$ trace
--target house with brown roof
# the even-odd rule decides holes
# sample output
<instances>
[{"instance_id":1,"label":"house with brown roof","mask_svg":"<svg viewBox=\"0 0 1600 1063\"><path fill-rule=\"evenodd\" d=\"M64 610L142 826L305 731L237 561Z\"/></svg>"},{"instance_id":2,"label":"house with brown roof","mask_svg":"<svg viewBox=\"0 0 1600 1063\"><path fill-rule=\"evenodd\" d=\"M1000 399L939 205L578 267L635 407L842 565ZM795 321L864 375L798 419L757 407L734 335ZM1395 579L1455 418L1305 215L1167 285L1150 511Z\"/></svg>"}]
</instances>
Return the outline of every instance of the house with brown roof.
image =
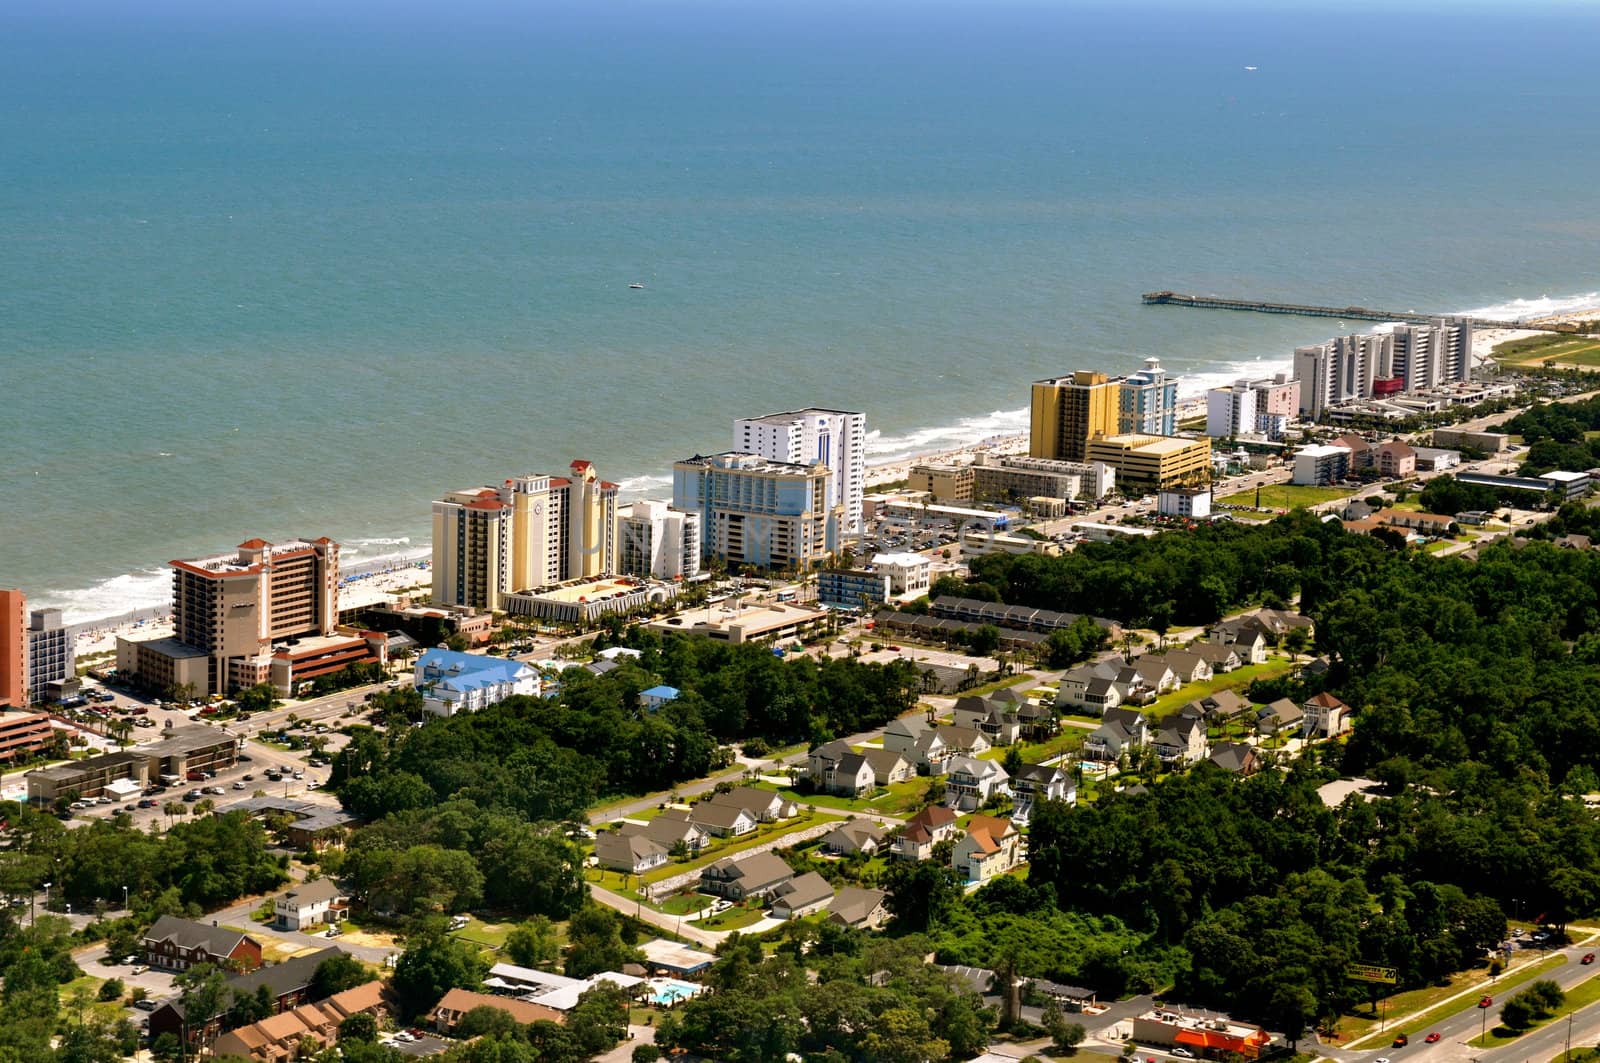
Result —
<instances>
[{"instance_id":1,"label":"house with brown roof","mask_svg":"<svg viewBox=\"0 0 1600 1063\"><path fill-rule=\"evenodd\" d=\"M665 864L669 857L666 849L642 834L627 835L610 831L602 831L595 837L594 854L597 862L601 867L630 874L640 874Z\"/></svg>"},{"instance_id":2,"label":"house with brown roof","mask_svg":"<svg viewBox=\"0 0 1600 1063\"><path fill-rule=\"evenodd\" d=\"M888 786L892 784L905 781L915 776L915 767L901 755L892 751L880 749L868 749L862 754L873 771L873 780L876 786Z\"/></svg>"},{"instance_id":3,"label":"house with brown roof","mask_svg":"<svg viewBox=\"0 0 1600 1063\"><path fill-rule=\"evenodd\" d=\"M983 882L1009 871L1017 865L1020 835L1009 819L978 814L971 817L965 836L958 840L951 854L951 865L960 879L967 883Z\"/></svg>"},{"instance_id":4,"label":"house with brown roof","mask_svg":"<svg viewBox=\"0 0 1600 1063\"><path fill-rule=\"evenodd\" d=\"M1177 677L1181 684L1209 681L1213 677L1213 667L1200 655L1188 650L1172 650L1159 657Z\"/></svg>"},{"instance_id":5,"label":"house with brown roof","mask_svg":"<svg viewBox=\"0 0 1600 1063\"><path fill-rule=\"evenodd\" d=\"M285 1063L300 1058L300 1046L307 1040L327 1047L335 1043L340 1025L352 1015L363 1013L380 1014L384 1009L382 981L372 981L334 995L320 1002L304 1005L223 1034L212 1045L212 1053L217 1056L229 1055L242 1057L260 1063Z\"/></svg>"},{"instance_id":6,"label":"house with brown roof","mask_svg":"<svg viewBox=\"0 0 1600 1063\"><path fill-rule=\"evenodd\" d=\"M708 800L709 804L740 807L748 811L757 822L765 823L791 818L798 814L798 808L795 802L773 791L754 787L743 786L733 788L726 792L713 793Z\"/></svg>"},{"instance_id":7,"label":"house with brown roof","mask_svg":"<svg viewBox=\"0 0 1600 1063\"><path fill-rule=\"evenodd\" d=\"M834 888L817 872L806 872L779 885L772 892L771 914L774 918L787 920L802 917L825 908L834 899Z\"/></svg>"},{"instance_id":8,"label":"house with brown roof","mask_svg":"<svg viewBox=\"0 0 1600 1063\"><path fill-rule=\"evenodd\" d=\"M794 877L794 872L785 861L772 852L764 852L737 859L730 857L715 862L702 869L700 890L737 902L753 897L763 897L769 895L780 885Z\"/></svg>"},{"instance_id":9,"label":"house with brown roof","mask_svg":"<svg viewBox=\"0 0 1600 1063\"><path fill-rule=\"evenodd\" d=\"M1256 714L1256 728L1259 733L1265 735L1276 735L1280 733L1292 733L1300 731L1304 715L1304 711L1289 698L1281 698L1258 710Z\"/></svg>"},{"instance_id":10,"label":"house with brown roof","mask_svg":"<svg viewBox=\"0 0 1600 1063\"><path fill-rule=\"evenodd\" d=\"M828 907L828 921L851 928L874 929L887 920L886 893L881 890L853 887L841 887Z\"/></svg>"},{"instance_id":11,"label":"house with brown roof","mask_svg":"<svg viewBox=\"0 0 1600 1063\"><path fill-rule=\"evenodd\" d=\"M1215 745L1209 758L1210 762L1227 771L1246 777L1255 774L1260 768L1260 759L1255 747L1241 743L1222 742Z\"/></svg>"},{"instance_id":12,"label":"house with brown roof","mask_svg":"<svg viewBox=\"0 0 1600 1063\"><path fill-rule=\"evenodd\" d=\"M929 805L910 819L894 842L893 851L897 859L924 860L931 856L933 847L939 842L956 837L958 814L950 808L940 805Z\"/></svg>"},{"instance_id":13,"label":"house with brown roof","mask_svg":"<svg viewBox=\"0 0 1600 1063\"><path fill-rule=\"evenodd\" d=\"M758 826L758 820L747 810L739 804L719 804L712 802L699 802L689 813L689 820L709 834L718 837L737 837L754 832Z\"/></svg>"},{"instance_id":14,"label":"house with brown roof","mask_svg":"<svg viewBox=\"0 0 1600 1063\"><path fill-rule=\"evenodd\" d=\"M454 988L448 991L428 1016L439 1033L450 1034L469 1012L479 1007L489 1007L504 1012L520 1025L526 1025L541 1021L565 1023L565 1012L550 1007L513 998L484 994L460 988Z\"/></svg>"},{"instance_id":15,"label":"house with brown roof","mask_svg":"<svg viewBox=\"0 0 1600 1063\"><path fill-rule=\"evenodd\" d=\"M708 842L709 834L705 829L689 820L687 812L670 809L642 824L623 821L616 830L624 836L643 836L670 853L673 847L681 842L691 854L699 852Z\"/></svg>"},{"instance_id":16,"label":"house with brown roof","mask_svg":"<svg viewBox=\"0 0 1600 1063\"><path fill-rule=\"evenodd\" d=\"M145 934L142 940L142 948L149 966L181 971L198 964L211 964L229 970L248 971L260 966L262 959L262 944L243 932L221 927L214 922L208 925L167 915L160 917Z\"/></svg>"},{"instance_id":17,"label":"house with brown roof","mask_svg":"<svg viewBox=\"0 0 1600 1063\"><path fill-rule=\"evenodd\" d=\"M1309 739L1335 737L1348 731L1351 725L1352 708L1329 693L1320 692L1305 702L1302 723L1302 735Z\"/></svg>"},{"instance_id":18,"label":"house with brown roof","mask_svg":"<svg viewBox=\"0 0 1600 1063\"><path fill-rule=\"evenodd\" d=\"M1374 452L1376 466L1383 476L1401 477L1412 475L1416 470L1417 455L1414 449L1398 439L1392 439L1380 445Z\"/></svg>"},{"instance_id":19,"label":"house with brown roof","mask_svg":"<svg viewBox=\"0 0 1600 1063\"><path fill-rule=\"evenodd\" d=\"M1213 675L1230 672L1240 667L1241 663L1239 656L1229 647L1203 640L1199 640L1190 644L1186 649L1206 662L1212 669Z\"/></svg>"}]
</instances>

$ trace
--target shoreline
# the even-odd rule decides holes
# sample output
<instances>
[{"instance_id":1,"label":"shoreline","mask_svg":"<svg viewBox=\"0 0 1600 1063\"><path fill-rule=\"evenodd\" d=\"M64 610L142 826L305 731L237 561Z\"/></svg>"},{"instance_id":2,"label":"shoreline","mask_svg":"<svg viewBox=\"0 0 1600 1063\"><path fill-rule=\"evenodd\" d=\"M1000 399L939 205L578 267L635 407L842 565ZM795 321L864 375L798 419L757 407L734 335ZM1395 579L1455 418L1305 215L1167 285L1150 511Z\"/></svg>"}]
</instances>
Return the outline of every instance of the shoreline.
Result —
<instances>
[{"instance_id":1,"label":"shoreline","mask_svg":"<svg viewBox=\"0 0 1600 1063\"><path fill-rule=\"evenodd\" d=\"M970 463L979 452L998 455L1024 453L1029 449L1027 431L991 431L1003 421L1013 425L1018 417L1025 419L1026 409L953 418L942 425L915 429L899 437L911 449L866 462L865 486L868 491L906 479L913 465L928 463ZM101 652L115 645L112 635L139 629L154 633L160 620L171 617L169 603L138 606L95 616L91 607L78 612L91 614L85 619L67 620L68 631L83 644L102 646L100 650L80 648L79 653ZM353 563L341 571L344 576L364 578L374 573L388 573L416 566L425 571L431 562L431 544L419 545L415 538L394 541L410 543L409 549ZM1472 357L1474 368L1487 364L1493 347L1509 340L1546 334L1534 329L1485 329L1474 331ZM1260 369L1243 370L1244 363L1235 362L1189 371L1178 379L1215 381L1234 376L1284 371L1291 363L1259 363ZM1600 318L1600 304L1523 318L1531 322L1549 323ZM1205 415L1205 390L1179 398L1177 414L1179 421ZM990 430L988 435L956 445L919 446L914 440L923 435L930 442L958 437L963 429L980 429ZM662 477L638 474L620 481L637 485L643 498L660 492L651 490ZM1492 307L1462 313L1484 317ZM115 578L83 590L88 592L113 582Z\"/></svg>"}]
</instances>

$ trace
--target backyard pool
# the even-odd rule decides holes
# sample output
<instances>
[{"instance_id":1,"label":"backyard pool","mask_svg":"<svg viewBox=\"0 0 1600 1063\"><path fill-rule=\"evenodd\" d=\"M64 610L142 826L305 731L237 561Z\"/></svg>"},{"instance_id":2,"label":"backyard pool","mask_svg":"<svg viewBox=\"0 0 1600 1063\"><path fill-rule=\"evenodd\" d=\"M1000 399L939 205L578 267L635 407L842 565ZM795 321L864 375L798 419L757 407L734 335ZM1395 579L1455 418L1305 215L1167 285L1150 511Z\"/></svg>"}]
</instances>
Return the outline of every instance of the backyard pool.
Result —
<instances>
[{"instance_id":1,"label":"backyard pool","mask_svg":"<svg viewBox=\"0 0 1600 1063\"><path fill-rule=\"evenodd\" d=\"M703 991L703 986L671 978L653 978L648 981L649 991L648 999L652 1005L669 1007L677 1003L691 998Z\"/></svg>"}]
</instances>

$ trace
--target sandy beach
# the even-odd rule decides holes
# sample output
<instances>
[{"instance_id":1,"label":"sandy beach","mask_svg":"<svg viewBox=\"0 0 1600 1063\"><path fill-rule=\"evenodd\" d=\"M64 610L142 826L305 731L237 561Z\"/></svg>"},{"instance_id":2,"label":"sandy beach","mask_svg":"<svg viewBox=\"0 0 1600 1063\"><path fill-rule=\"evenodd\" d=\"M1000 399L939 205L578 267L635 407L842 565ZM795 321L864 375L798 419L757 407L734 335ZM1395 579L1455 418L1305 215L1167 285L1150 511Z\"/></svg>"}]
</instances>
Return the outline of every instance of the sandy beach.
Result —
<instances>
[{"instance_id":1,"label":"sandy beach","mask_svg":"<svg viewBox=\"0 0 1600 1063\"><path fill-rule=\"evenodd\" d=\"M1480 329L1473 332L1473 359L1475 363L1489 360L1495 346L1505 342L1549 334L1541 330L1523 329ZM1600 322L1600 307L1591 307L1533 319L1538 324L1556 324L1568 322Z\"/></svg>"}]
</instances>

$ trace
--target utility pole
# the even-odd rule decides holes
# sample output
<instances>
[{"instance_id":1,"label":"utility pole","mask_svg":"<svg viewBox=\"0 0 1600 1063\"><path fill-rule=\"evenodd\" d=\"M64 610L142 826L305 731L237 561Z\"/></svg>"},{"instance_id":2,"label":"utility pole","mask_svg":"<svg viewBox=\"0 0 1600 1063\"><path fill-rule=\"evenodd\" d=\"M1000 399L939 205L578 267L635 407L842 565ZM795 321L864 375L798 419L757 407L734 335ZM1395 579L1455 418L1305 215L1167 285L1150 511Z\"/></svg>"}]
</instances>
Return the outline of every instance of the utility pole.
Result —
<instances>
[{"instance_id":1,"label":"utility pole","mask_svg":"<svg viewBox=\"0 0 1600 1063\"><path fill-rule=\"evenodd\" d=\"M1566 1063L1570 1063L1572 1023L1575 1017L1575 1012L1569 1012L1567 1019L1567 1027L1565 1047L1565 1057Z\"/></svg>"}]
</instances>

